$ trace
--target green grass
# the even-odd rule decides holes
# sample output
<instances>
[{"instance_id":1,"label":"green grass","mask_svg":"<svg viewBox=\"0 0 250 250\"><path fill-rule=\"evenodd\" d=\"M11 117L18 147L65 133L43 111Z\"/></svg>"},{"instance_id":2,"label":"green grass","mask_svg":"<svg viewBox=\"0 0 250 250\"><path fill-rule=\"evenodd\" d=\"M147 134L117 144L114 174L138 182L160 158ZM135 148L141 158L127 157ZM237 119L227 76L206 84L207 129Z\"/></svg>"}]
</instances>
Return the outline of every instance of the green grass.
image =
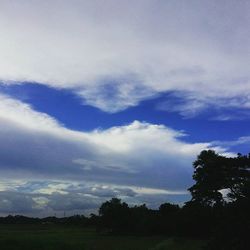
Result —
<instances>
[{"instance_id":1,"label":"green grass","mask_svg":"<svg viewBox=\"0 0 250 250\"><path fill-rule=\"evenodd\" d=\"M98 234L92 229L86 229L79 227L56 226L50 225L0 225L0 249L3 250L75 250L199 250L200 243L196 241L172 240L167 240L160 236L147 237L125 236L120 236L102 235Z\"/></svg>"},{"instance_id":2,"label":"green grass","mask_svg":"<svg viewBox=\"0 0 250 250\"><path fill-rule=\"evenodd\" d=\"M169 239L161 242L151 249L152 250L202 250L203 246L205 246L205 241L198 240L184 239Z\"/></svg>"}]
</instances>

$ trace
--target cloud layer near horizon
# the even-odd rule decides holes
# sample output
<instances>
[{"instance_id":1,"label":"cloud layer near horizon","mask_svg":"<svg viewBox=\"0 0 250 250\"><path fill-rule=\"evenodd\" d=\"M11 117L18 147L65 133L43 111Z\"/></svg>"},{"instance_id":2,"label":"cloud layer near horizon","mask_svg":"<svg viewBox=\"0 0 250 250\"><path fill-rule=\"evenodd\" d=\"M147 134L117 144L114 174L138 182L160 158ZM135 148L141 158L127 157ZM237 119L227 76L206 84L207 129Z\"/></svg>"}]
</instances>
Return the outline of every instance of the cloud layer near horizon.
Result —
<instances>
[{"instance_id":1,"label":"cloud layer near horizon","mask_svg":"<svg viewBox=\"0 0 250 250\"><path fill-rule=\"evenodd\" d=\"M249 28L250 22L249 7L249 1L238 1L234 0L226 1L160 1L141 0L133 1L116 1L112 0L102 1L91 0L81 1L57 1L7 1L3 0L0 4L0 30L1 34L0 49L1 60L0 65L0 79L8 84L27 81L45 84L51 87L70 89L83 98L83 102L109 112L117 112L131 106L137 105L140 101L168 91L176 92L184 99L184 104L175 107L175 111L184 115L197 112L210 106L240 108L249 109L250 82L249 65L250 41ZM168 105L161 105L162 109L170 110Z\"/></svg>"}]
</instances>

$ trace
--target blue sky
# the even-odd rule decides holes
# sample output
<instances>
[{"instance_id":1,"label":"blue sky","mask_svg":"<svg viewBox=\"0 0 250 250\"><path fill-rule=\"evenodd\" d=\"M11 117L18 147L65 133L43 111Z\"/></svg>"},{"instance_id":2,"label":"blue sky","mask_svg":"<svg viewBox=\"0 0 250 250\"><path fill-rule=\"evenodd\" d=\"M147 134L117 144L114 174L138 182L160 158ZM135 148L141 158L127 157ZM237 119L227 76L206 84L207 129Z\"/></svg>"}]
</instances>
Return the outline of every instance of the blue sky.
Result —
<instances>
[{"instance_id":1,"label":"blue sky","mask_svg":"<svg viewBox=\"0 0 250 250\"><path fill-rule=\"evenodd\" d=\"M166 201L182 203L190 198L187 189L192 183L192 163L199 152L205 149L213 149L222 154L232 156L239 152L245 154L249 152L250 134L250 76L249 72L250 32L249 1L183 1L139 0L131 2L125 1L66 1L41 1L0 1L0 54L2 59L0 63L0 214L19 213L28 215L45 216L67 210L68 214L93 212L102 202L115 196L123 199L132 205L144 203L153 208Z\"/></svg>"}]
</instances>

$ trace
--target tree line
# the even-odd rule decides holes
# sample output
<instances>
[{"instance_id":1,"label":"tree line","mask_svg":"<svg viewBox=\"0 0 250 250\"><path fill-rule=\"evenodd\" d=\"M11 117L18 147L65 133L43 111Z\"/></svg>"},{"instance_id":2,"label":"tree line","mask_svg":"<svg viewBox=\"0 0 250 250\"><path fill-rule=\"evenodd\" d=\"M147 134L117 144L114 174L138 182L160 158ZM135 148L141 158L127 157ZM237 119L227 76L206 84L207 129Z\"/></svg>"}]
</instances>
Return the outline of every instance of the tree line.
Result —
<instances>
[{"instance_id":1,"label":"tree line","mask_svg":"<svg viewBox=\"0 0 250 250\"><path fill-rule=\"evenodd\" d=\"M199 238L208 240L207 249L214 250L243 250L250 249L250 244L248 239L250 231L250 155L243 155L239 154L235 157L228 157L220 155L212 150L205 150L199 154L193 164L194 170L193 178L195 182L193 186L189 188L192 198L181 207L178 204L164 203L156 210L150 209L144 204L142 205L130 206L117 197L105 202L100 206L98 215L91 214L90 217L80 215L63 218L50 217L42 219L29 218L21 216L17 217L9 216L4 218L0 218L0 223L19 223L23 222L27 219L30 223L51 223L70 224L95 227L99 233L146 235L160 234L169 237L186 237Z\"/></svg>"}]
</instances>

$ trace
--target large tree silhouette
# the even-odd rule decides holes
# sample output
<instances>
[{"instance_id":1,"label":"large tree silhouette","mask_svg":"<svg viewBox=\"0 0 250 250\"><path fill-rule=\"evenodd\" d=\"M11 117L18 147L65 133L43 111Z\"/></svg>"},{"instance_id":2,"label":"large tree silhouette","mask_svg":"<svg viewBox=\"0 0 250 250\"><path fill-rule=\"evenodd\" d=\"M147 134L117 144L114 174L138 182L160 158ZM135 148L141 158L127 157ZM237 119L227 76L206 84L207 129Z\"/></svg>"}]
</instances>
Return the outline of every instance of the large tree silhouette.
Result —
<instances>
[{"instance_id":1,"label":"large tree silhouette","mask_svg":"<svg viewBox=\"0 0 250 250\"><path fill-rule=\"evenodd\" d=\"M208 235L213 236L207 249L216 250L241 250L250 249L250 243L248 239L248 235L250 228L250 155L246 156L239 154L235 157L227 157L219 155L211 150L203 151L198 155L197 159L193 164L195 170L193 177L196 182L189 190L192 195L191 201L187 203L183 211L187 213L185 217L189 225L195 231L199 231L203 230ZM194 211L195 217L190 212ZM225 197L222 196L224 192Z\"/></svg>"},{"instance_id":2,"label":"large tree silhouette","mask_svg":"<svg viewBox=\"0 0 250 250\"><path fill-rule=\"evenodd\" d=\"M250 166L250 156L243 156L239 154L237 157L228 157L222 156L216 153L212 150L206 150L208 151L203 151L198 155L197 160L193 163L194 169L193 179L197 182L188 190L192 193L192 198L191 202L195 202L205 206L212 206L216 205L221 204L226 200L223 197L223 191L227 199L231 199L231 201L235 201L244 198L249 198L250 189L250 178L249 174Z\"/></svg>"},{"instance_id":3,"label":"large tree silhouette","mask_svg":"<svg viewBox=\"0 0 250 250\"><path fill-rule=\"evenodd\" d=\"M192 195L192 201L206 206L210 206L216 204L222 203L223 199L222 193L219 191L223 189L228 188L228 184L227 175L229 171L227 161L227 159L217 154L213 150L203 151L198 155L197 160L193 163L194 169L193 179L197 182L189 189Z\"/></svg>"}]
</instances>

